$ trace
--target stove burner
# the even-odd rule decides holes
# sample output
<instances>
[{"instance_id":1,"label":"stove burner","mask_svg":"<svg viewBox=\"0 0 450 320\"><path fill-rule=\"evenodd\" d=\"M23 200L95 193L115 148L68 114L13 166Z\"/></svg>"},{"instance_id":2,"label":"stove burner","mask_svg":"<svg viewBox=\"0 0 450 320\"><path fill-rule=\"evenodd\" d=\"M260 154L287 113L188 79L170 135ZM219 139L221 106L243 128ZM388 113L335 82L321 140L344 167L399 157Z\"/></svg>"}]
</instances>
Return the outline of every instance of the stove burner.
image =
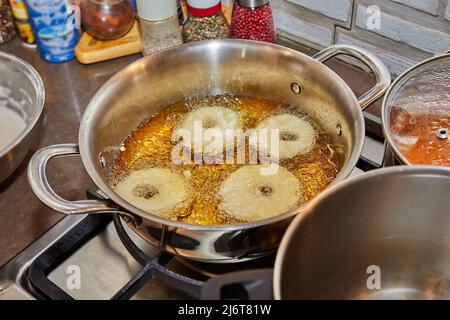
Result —
<instances>
[{"instance_id":1,"label":"stove burner","mask_svg":"<svg viewBox=\"0 0 450 320\"><path fill-rule=\"evenodd\" d=\"M206 263L189 260L185 259L181 257L174 257L184 265L197 273L209 278L213 278L227 273L241 271L243 270L269 268L273 268L275 260L275 254L265 257L250 261L246 261L239 263L227 263L223 264L213 263Z\"/></svg>"},{"instance_id":2,"label":"stove burner","mask_svg":"<svg viewBox=\"0 0 450 320\"><path fill-rule=\"evenodd\" d=\"M42 254L34 261L29 270L28 277L30 288L38 293L42 298L58 300L73 300L73 298L49 279L48 275L59 265L85 244L91 239L98 234L113 220L119 237L127 250L137 262L144 267L110 299L114 300L122 300L129 299L135 295L140 289L152 279L157 278L161 280L173 288L179 291L188 293L193 296L199 298L203 281L189 278L170 270L166 267L173 258L169 253L161 252L156 257L150 257L143 252L131 239L128 235L122 224L118 214L96 214L87 216L84 220ZM88 191L88 198L99 197L97 194Z\"/></svg>"}]
</instances>

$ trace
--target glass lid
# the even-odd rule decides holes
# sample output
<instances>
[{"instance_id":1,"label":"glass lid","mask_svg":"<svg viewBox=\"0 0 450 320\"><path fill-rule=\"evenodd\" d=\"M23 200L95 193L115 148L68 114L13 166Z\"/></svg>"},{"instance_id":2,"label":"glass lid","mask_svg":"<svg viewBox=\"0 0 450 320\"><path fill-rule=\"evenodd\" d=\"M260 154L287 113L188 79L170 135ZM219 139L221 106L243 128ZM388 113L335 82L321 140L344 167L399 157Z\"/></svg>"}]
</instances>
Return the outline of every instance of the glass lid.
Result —
<instances>
[{"instance_id":1,"label":"glass lid","mask_svg":"<svg viewBox=\"0 0 450 320\"><path fill-rule=\"evenodd\" d=\"M400 77L393 86L385 103L386 107L384 117L388 138L395 152L412 164L437 165L450 166L450 53L426 61L411 69Z\"/></svg>"}]
</instances>

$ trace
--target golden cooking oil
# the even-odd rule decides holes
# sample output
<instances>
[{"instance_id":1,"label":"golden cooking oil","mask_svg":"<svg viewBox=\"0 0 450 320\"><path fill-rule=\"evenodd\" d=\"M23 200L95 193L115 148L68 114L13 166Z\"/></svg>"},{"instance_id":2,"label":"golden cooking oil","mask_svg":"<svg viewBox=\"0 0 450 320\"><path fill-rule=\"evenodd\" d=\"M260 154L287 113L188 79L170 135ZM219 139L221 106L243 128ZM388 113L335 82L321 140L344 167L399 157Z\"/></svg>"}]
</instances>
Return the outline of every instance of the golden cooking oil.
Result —
<instances>
[{"instance_id":1,"label":"golden cooking oil","mask_svg":"<svg viewBox=\"0 0 450 320\"><path fill-rule=\"evenodd\" d=\"M233 164L226 163L209 165L192 163L175 165L172 161L172 150L177 143L172 140L173 131L180 123L186 113L196 108L208 106L217 106L229 108L239 113L243 131L255 128L258 123L269 116L286 113L294 114L309 121L316 131L316 138L314 146L308 153L289 159L280 161L280 165L285 167L299 180L302 187L302 193L298 205L308 201L329 185L336 177L342 166L342 157L337 151L330 137L320 126L317 122L296 107L247 96L221 95L199 99L193 98L184 100L169 107L144 122L125 139L114 159L113 164L108 173L110 183L113 187L119 181L132 171L156 167L168 168L186 178L191 188L191 201L185 206L172 212L168 217L170 219L194 224L211 225L240 223L249 222L236 220L220 210L220 199L217 194L221 184L227 177L231 173L244 165L235 160ZM238 156L236 151L233 156Z\"/></svg>"}]
</instances>

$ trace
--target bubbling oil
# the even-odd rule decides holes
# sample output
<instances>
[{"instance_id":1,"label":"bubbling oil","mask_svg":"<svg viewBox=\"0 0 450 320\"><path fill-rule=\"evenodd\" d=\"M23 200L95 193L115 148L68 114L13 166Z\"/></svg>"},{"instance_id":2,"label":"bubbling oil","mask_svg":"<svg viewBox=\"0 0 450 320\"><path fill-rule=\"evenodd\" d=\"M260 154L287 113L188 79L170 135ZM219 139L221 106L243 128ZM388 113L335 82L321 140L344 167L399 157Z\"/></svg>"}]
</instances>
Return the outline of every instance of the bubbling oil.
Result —
<instances>
[{"instance_id":1,"label":"bubbling oil","mask_svg":"<svg viewBox=\"0 0 450 320\"><path fill-rule=\"evenodd\" d=\"M237 112L241 121L243 131L254 128L264 119L270 116L288 113L305 119L312 125L316 132L316 137L314 145L308 153L298 155L290 159L280 160L279 164L289 170L299 181L303 190L297 205L304 203L314 197L335 179L341 168L343 160L343 156L333 144L331 138L320 126L316 121L296 107L247 96L221 95L199 99L195 98L187 99L171 106L142 123L126 138L115 155L111 166L107 171L107 176L110 184L113 188L132 171L153 168L168 168L173 172L177 173L188 182L191 191L189 203L171 212L166 218L187 223L206 225L218 225L250 222L239 220L230 216L221 210L218 191L223 181L233 172L245 164L238 164L239 161L210 164L200 164L192 163L175 164L172 160L172 150L178 142L172 141L172 134L188 112L197 108L211 106L218 106L232 109Z\"/></svg>"}]
</instances>

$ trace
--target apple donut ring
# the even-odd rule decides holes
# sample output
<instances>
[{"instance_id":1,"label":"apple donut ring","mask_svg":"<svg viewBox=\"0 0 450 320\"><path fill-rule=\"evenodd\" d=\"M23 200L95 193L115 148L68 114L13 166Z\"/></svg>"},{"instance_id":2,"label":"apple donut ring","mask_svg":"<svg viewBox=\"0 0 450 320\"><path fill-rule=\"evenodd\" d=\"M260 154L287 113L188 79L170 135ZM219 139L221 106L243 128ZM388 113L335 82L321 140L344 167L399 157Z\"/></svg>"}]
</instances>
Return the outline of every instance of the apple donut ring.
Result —
<instances>
[{"instance_id":1,"label":"apple donut ring","mask_svg":"<svg viewBox=\"0 0 450 320\"><path fill-rule=\"evenodd\" d=\"M314 145L316 133L312 125L306 120L291 114L282 114L269 117L258 124L256 131L263 129L279 129L279 159L287 159L292 158L299 154L304 154L310 151ZM269 140L267 146L269 155L270 153L270 131L268 134Z\"/></svg>"},{"instance_id":2,"label":"apple donut ring","mask_svg":"<svg viewBox=\"0 0 450 320\"><path fill-rule=\"evenodd\" d=\"M165 217L176 209L182 207L188 198L189 193L189 189L184 181L183 177L164 168L153 168L149 169L134 171L117 185L115 190L119 196L136 207L151 214Z\"/></svg>"},{"instance_id":3,"label":"apple donut ring","mask_svg":"<svg viewBox=\"0 0 450 320\"><path fill-rule=\"evenodd\" d=\"M219 194L221 198L220 208L227 214L239 220L247 222L269 218L286 212L294 208L301 195L301 188L300 183L297 178L284 167L278 166L278 170L274 174L264 175L261 172L263 165L248 165L242 167L230 174L228 178L223 182L219 190Z\"/></svg>"},{"instance_id":4,"label":"apple donut ring","mask_svg":"<svg viewBox=\"0 0 450 320\"><path fill-rule=\"evenodd\" d=\"M183 137L183 130L189 132L190 137L190 141L186 141L183 138L183 144L187 147L193 150L195 146L202 146L202 152L211 155L215 155L225 150L229 150L234 147L234 134L231 130L240 129L241 127L239 117L237 112L228 108L213 106L211 107L201 107L193 110L186 114L175 132L179 137ZM212 141L211 137L208 137L208 133L212 133L212 130L219 130L223 137L222 141L215 143L218 141ZM202 127L202 134L200 135L195 132L194 128L197 123L197 128Z\"/></svg>"}]
</instances>

